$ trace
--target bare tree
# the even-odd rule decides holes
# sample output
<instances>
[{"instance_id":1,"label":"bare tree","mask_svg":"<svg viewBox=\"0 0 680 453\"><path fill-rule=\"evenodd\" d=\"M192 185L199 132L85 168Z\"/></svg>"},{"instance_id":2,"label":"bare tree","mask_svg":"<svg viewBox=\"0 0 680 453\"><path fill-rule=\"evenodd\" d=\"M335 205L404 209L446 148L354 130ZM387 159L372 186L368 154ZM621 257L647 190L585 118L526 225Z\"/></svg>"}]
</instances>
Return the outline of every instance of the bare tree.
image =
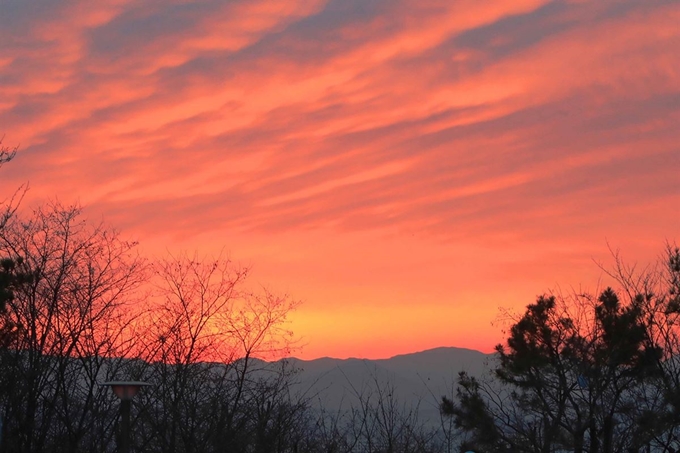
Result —
<instances>
[{"instance_id":1,"label":"bare tree","mask_svg":"<svg viewBox=\"0 0 680 453\"><path fill-rule=\"evenodd\" d=\"M423 400L419 397L407 394L394 383L389 372L364 363L367 368L358 382L355 375L345 375L345 386L348 391L343 397L336 411L329 411L324 405L324 390L319 391L320 402L316 408L316 421L309 425L310 432L307 436L315 441L315 451L322 451L352 453L442 452L446 451L445 439L434 420L422 420L420 411Z\"/></svg>"},{"instance_id":2,"label":"bare tree","mask_svg":"<svg viewBox=\"0 0 680 453\"><path fill-rule=\"evenodd\" d=\"M657 362L658 370L656 379L641 389L635 400L645 414L644 421L640 423L638 436L643 436L648 439L651 447L660 451L676 451L680 449L680 249L675 243L667 243L663 254L655 265L642 268L625 263L618 251L612 251L615 266L611 267L600 266L610 277L614 278L628 297L644 300L645 316L650 327L647 331L650 342L660 345L661 359Z\"/></svg>"},{"instance_id":3,"label":"bare tree","mask_svg":"<svg viewBox=\"0 0 680 453\"><path fill-rule=\"evenodd\" d=\"M8 200L3 200L0 204L1 205L0 212L0 229L3 228L8 219L15 213L19 206L23 197L28 189L28 184L24 184L17 188ZM0 167L14 158L18 149L18 145L13 148L5 146L2 144L4 136L0 140Z\"/></svg>"},{"instance_id":4,"label":"bare tree","mask_svg":"<svg viewBox=\"0 0 680 453\"><path fill-rule=\"evenodd\" d=\"M105 357L120 357L126 353L120 335L125 322L124 308L144 279L144 263L134 252L135 244L121 239L116 232L100 226L92 226L82 219L80 208L54 203L37 209L29 216L12 215L0 231L0 255L13 259L20 273L31 277L14 289L14 297L7 302L6 319L17 327L17 333L1 352L0 396L4 410L3 449L14 452L55 451L66 448L70 451L91 451L98 403L107 403L107 397L97 383L111 370L111 364L105 362Z\"/></svg>"},{"instance_id":5,"label":"bare tree","mask_svg":"<svg viewBox=\"0 0 680 453\"><path fill-rule=\"evenodd\" d=\"M389 378L381 380L376 371L372 377L369 389L359 394L360 425L364 428L359 431L361 438L359 445L364 446L358 451L365 451L385 453L434 452L442 451L442 445L436 434L437 429L436 425L428 426L419 417L421 398L414 403L405 401L403 395L399 396L397 388Z\"/></svg>"},{"instance_id":6,"label":"bare tree","mask_svg":"<svg viewBox=\"0 0 680 453\"><path fill-rule=\"evenodd\" d=\"M146 438L140 440L148 451L171 452L218 451L226 445L235 451L269 443L274 432L278 442L282 439L285 421L302 411L299 402L286 397L291 370L266 364L259 358L281 354L292 344L292 336L285 327L287 314L298 305L288 297L278 297L267 291L257 295L246 287L247 270L236 266L228 258L205 259L181 255L163 260L154 266L154 288L153 300L142 321L146 328L142 357L147 365L140 375L154 384L153 390L146 393L140 412L144 417Z\"/></svg>"},{"instance_id":7,"label":"bare tree","mask_svg":"<svg viewBox=\"0 0 680 453\"><path fill-rule=\"evenodd\" d=\"M112 451L117 443L118 403L109 390L97 385L108 380L144 379L154 385L133 404L133 444L149 452L289 451L305 449L308 417L305 399L290 390L295 371L284 362L268 363L260 359L283 356L295 344L285 322L288 314L298 302L266 291L254 292L244 284L248 272L225 259L201 260L183 255L149 265L135 253L135 243L123 241L115 231L83 221L80 209L54 203L37 209L29 216L11 215L0 232L0 253L12 263L2 272L26 278L13 280L4 315L7 324L16 327L0 351L0 409L3 422L0 450L22 453Z\"/></svg>"},{"instance_id":8,"label":"bare tree","mask_svg":"<svg viewBox=\"0 0 680 453\"><path fill-rule=\"evenodd\" d=\"M4 136L0 138L0 167L14 158L18 149L18 146L11 148L3 145Z\"/></svg>"}]
</instances>

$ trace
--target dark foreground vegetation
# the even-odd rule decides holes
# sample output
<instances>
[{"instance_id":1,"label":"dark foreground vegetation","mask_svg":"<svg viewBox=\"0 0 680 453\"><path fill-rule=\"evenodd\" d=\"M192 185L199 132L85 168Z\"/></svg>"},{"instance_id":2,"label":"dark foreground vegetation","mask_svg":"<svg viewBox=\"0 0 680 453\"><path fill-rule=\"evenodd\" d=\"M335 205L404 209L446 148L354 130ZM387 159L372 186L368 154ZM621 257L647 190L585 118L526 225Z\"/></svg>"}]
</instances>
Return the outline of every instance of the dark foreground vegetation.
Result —
<instances>
[{"instance_id":1,"label":"dark foreground vegetation","mask_svg":"<svg viewBox=\"0 0 680 453\"><path fill-rule=\"evenodd\" d=\"M355 406L333 412L324 410L322 397L296 384L296 371L285 360L268 363L257 358L286 355L293 343L285 322L287 314L298 305L293 300L266 292L252 293L246 284L247 271L224 259L204 260L183 256L150 262L135 254L135 244L122 240L114 231L82 221L80 209L53 204L38 209L28 216L10 215L0 230L0 254L3 258L0 366L0 415L2 422L0 452L115 452L119 443L119 402L104 382L120 380L144 381L153 385L142 390L132 403L132 452L278 452L451 451L454 439L443 435L441 429L418 419L417 411L394 399L392 388L377 381L371 389L357 389Z\"/></svg>"},{"instance_id":2,"label":"dark foreground vegetation","mask_svg":"<svg viewBox=\"0 0 680 453\"><path fill-rule=\"evenodd\" d=\"M542 296L521 315L514 319L505 345L497 345L497 362L489 376L480 378L460 373L456 398L443 398L442 412L453 416L457 428L461 430L462 449L480 452L586 452L591 453L674 452L680 449L680 266L680 252L676 246L668 246L659 266L638 271L627 266L617 258L615 268L610 274L619 283L619 290L605 289L596 297L589 294L573 293L566 296L555 294Z\"/></svg>"},{"instance_id":3,"label":"dark foreground vegetation","mask_svg":"<svg viewBox=\"0 0 680 453\"><path fill-rule=\"evenodd\" d=\"M370 391L356 392L356 403L342 411L328 412L318 396L296 384L296 371L284 361L266 363L257 358L285 356L294 344L285 319L298 303L263 290L253 293L246 283L248 271L223 258L205 259L183 255L150 262L137 254L135 243L123 240L115 231L83 221L79 208L52 203L20 216L13 199L4 203L0 231L0 453L116 452L119 442L119 402L103 381L138 380L153 384L138 395L132 405L132 451L165 453L206 452L451 452L472 450L478 452L673 452L679 449L680 405L680 251L669 245L660 266L637 271L617 260L612 275L618 283L617 290L607 288L595 296L581 293L544 295L511 321L506 344L499 345L488 376L459 375L456 394L441 400L442 420L419 420L417 409L395 400L393 388L376 380ZM14 156L11 149L0 152L0 166Z\"/></svg>"}]
</instances>

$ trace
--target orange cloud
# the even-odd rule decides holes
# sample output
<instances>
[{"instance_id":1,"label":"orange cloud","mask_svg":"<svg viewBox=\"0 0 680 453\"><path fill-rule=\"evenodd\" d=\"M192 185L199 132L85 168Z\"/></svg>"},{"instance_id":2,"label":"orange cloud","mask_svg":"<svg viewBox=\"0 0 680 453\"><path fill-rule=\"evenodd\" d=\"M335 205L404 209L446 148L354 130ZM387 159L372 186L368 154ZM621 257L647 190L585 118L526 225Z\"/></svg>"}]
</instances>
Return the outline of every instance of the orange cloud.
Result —
<instances>
[{"instance_id":1,"label":"orange cloud","mask_svg":"<svg viewBox=\"0 0 680 453\"><path fill-rule=\"evenodd\" d=\"M520 307L557 283L596 285L601 274L591 259L607 260L607 240L640 261L654 259L664 240L677 236L680 162L680 74L680 9L675 2L557 2L534 0L508 2L393 0L372 1L322 0L159 2L47 0L3 2L0 6L0 135L22 147L15 161L1 168L4 194L30 179L26 207L51 197L86 203L88 211L138 238L147 252L160 255L167 249L231 250L234 259L253 265L260 281L305 300L291 327L310 341L302 356L333 355L378 357L445 344L489 349L503 338L492 322L499 306Z\"/></svg>"}]
</instances>

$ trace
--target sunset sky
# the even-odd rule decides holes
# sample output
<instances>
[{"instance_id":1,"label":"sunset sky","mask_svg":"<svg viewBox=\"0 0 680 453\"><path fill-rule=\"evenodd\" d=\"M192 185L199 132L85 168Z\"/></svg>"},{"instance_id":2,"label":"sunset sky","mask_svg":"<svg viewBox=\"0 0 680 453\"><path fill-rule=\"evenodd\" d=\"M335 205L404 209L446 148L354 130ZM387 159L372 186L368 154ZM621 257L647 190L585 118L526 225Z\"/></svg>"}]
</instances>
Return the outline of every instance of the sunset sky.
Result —
<instances>
[{"instance_id":1,"label":"sunset sky","mask_svg":"<svg viewBox=\"0 0 680 453\"><path fill-rule=\"evenodd\" d=\"M140 242L140 251L153 257L180 250L223 253L253 269L253 282L303 301L289 325L305 346L296 355L308 359L322 356L379 358L441 346L457 346L489 351L503 339L498 307L520 309L541 293L556 288L595 288L608 282L595 262L612 263L608 244L629 262L648 263L659 258L666 241L680 241L680 1L396 0L96 0L0 0L0 132L5 145L21 147L15 160L0 169L0 200L25 181L31 184L23 203L25 209L56 197L64 203L81 202L89 219L101 219Z\"/></svg>"}]
</instances>

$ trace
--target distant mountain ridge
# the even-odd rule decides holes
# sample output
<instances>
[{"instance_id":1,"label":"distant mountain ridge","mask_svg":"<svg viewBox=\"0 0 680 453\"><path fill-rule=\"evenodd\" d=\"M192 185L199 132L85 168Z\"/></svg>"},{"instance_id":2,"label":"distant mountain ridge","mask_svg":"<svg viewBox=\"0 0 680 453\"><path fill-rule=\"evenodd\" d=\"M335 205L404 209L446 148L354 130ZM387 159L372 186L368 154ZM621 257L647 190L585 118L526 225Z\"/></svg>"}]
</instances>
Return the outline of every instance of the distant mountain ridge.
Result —
<instances>
[{"instance_id":1,"label":"distant mountain ridge","mask_svg":"<svg viewBox=\"0 0 680 453\"><path fill-rule=\"evenodd\" d=\"M419 352L399 355L386 359L336 359L327 357L311 360L292 358L281 359L298 371L296 378L296 388L317 402L318 406L330 411L343 411L357 405L362 399L377 398L382 391L382 397L393 398L401 407L416 408L421 418L427 420L439 419L439 403L443 395L452 395L459 371L465 371L474 376L481 376L494 356L470 349L450 347L440 347Z\"/></svg>"}]
</instances>

